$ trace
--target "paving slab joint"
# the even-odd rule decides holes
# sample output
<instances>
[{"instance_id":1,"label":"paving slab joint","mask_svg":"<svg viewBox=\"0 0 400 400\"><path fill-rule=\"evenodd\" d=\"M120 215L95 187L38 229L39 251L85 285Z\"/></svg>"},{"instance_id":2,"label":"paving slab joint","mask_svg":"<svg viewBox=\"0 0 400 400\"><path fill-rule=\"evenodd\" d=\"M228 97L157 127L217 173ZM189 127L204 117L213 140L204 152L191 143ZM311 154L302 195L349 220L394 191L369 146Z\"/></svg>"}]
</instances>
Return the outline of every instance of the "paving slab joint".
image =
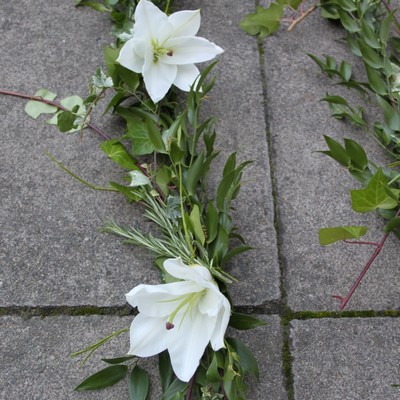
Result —
<instances>
[{"instance_id":1,"label":"paving slab joint","mask_svg":"<svg viewBox=\"0 0 400 400\"><path fill-rule=\"evenodd\" d=\"M104 315L120 316L135 315L136 312L129 305L109 307L101 307L89 305L79 306L62 306L20 306L0 307L0 316L18 316L27 319L34 317L41 317L41 318L57 316L81 316Z\"/></svg>"}]
</instances>

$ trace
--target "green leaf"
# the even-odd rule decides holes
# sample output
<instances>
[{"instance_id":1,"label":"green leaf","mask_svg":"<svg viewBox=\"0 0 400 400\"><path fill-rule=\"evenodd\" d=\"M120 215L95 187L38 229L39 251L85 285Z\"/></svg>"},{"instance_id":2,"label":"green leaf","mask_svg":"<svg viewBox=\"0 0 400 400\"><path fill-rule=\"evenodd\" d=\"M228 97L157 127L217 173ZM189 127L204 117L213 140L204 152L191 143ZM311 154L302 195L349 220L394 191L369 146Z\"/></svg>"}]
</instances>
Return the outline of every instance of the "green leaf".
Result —
<instances>
[{"instance_id":1,"label":"green leaf","mask_svg":"<svg viewBox=\"0 0 400 400\"><path fill-rule=\"evenodd\" d=\"M386 46L388 41L391 25L391 24L393 20L393 13L391 13L381 22L380 27L379 33L379 37L382 43Z\"/></svg>"},{"instance_id":2,"label":"green leaf","mask_svg":"<svg viewBox=\"0 0 400 400\"><path fill-rule=\"evenodd\" d=\"M200 242L203 247L205 243L205 236L201 222L200 215L200 211L198 205L194 205L189 217L192 228L196 239Z\"/></svg>"},{"instance_id":3,"label":"green leaf","mask_svg":"<svg viewBox=\"0 0 400 400\"><path fill-rule=\"evenodd\" d=\"M324 138L328 146L329 150L329 152L323 152L328 155L343 165L348 166L350 165L351 159L347 153L346 149L339 143L330 137L324 134Z\"/></svg>"},{"instance_id":4,"label":"green leaf","mask_svg":"<svg viewBox=\"0 0 400 400\"><path fill-rule=\"evenodd\" d=\"M118 164L122 167L129 170L137 170L136 162L134 158L128 153L124 146L120 143L118 139L113 139L111 140L105 141L100 144L101 149L110 159Z\"/></svg>"},{"instance_id":5,"label":"green leaf","mask_svg":"<svg viewBox=\"0 0 400 400\"><path fill-rule=\"evenodd\" d=\"M166 153L166 150L164 142L163 142L161 133L154 122L149 118L147 118L146 122L146 126L149 137L156 150L161 153Z\"/></svg>"},{"instance_id":6,"label":"green leaf","mask_svg":"<svg viewBox=\"0 0 400 400\"><path fill-rule=\"evenodd\" d=\"M118 64L114 66L114 70L119 76L131 93L135 93L139 85L140 81L139 75L133 71L129 70Z\"/></svg>"},{"instance_id":7,"label":"green leaf","mask_svg":"<svg viewBox=\"0 0 400 400\"><path fill-rule=\"evenodd\" d=\"M65 133L66 132L73 130L76 126L75 125L75 121L77 117L76 113L77 113L79 109L79 105L77 105L71 110L73 111L61 111L61 112L57 114L57 125L60 131Z\"/></svg>"},{"instance_id":8,"label":"green leaf","mask_svg":"<svg viewBox=\"0 0 400 400\"><path fill-rule=\"evenodd\" d=\"M386 224L384 230L387 234L396 229L400 227L400 217L396 216L390 222Z\"/></svg>"},{"instance_id":9,"label":"green leaf","mask_svg":"<svg viewBox=\"0 0 400 400\"><path fill-rule=\"evenodd\" d=\"M247 33L251 35L258 35L262 38L270 35L278 29L279 27L280 20L283 14L284 8L283 6L276 3L273 3L266 9L260 6L256 6L256 13L248 14L240 23L240 28Z\"/></svg>"},{"instance_id":10,"label":"green leaf","mask_svg":"<svg viewBox=\"0 0 400 400\"><path fill-rule=\"evenodd\" d=\"M366 234L368 228L364 226L340 226L342 227L321 228L319 231L319 237L320 245L324 246L329 245L338 241L341 241L349 239L357 239Z\"/></svg>"},{"instance_id":11,"label":"green leaf","mask_svg":"<svg viewBox=\"0 0 400 400\"><path fill-rule=\"evenodd\" d=\"M128 366L124 365L116 365L107 367L92 375L86 379L74 389L77 391L90 390L95 390L100 389L111 386L117 383L125 377L128 371Z\"/></svg>"},{"instance_id":12,"label":"green leaf","mask_svg":"<svg viewBox=\"0 0 400 400\"><path fill-rule=\"evenodd\" d=\"M101 3L93 1L87 0L77 0L75 6L86 6L91 8L95 10L95 11L104 12L111 12L111 9L110 9L106 7Z\"/></svg>"},{"instance_id":13,"label":"green leaf","mask_svg":"<svg viewBox=\"0 0 400 400\"><path fill-rule=\"evenodd\" d=\"M167 352L166 350L159 354L159 371L162 390L163 394L171 384L174 375L168 351Z\"/></svg>"},{"instance_id":14,"label":"green leaf","mask_svg":"<svg viewBox=\"0 0 400 400\"><path fill-rule=\"evenodd\" d=\"M27 102L24 110L31 118L37 119L41 114L46 113L54 113L58 111L58 108L38 101L31 100ZM46 89L41 89L36 92L34 96L41 97L46 100L54 100L57 95L54 93Z\"/></svg>"},{"instance_id":15,"label":"green leaf","mask_svg":"<svg viewBox=\"0 0 400 400\"><path fill-rule=\"evenodd\" d=\"M359 169L364 170L368 165L368 159L363 147L353 140L346 138L344 138L344 142L346 151L350 158L351 158L351 162L356 165Z\"/></svg>"},{"instance_id":16,"label":"green leaf","mask_svg":"<svg viewBox=\"0 0 400 400\"><path fill-rule=\"evenodd\" d=\"M339 68L339 71L342 77L345 81L349 81L351 79L352 73L352 68L351 64L347 63L346 61L342 61Z\"/></svg>"},{"instance_id":17,"label":"green leaf","mask_svg":"<svg viewBox=\"0 0 400 400\"><path fill-rule=\"evenodd\" d=\"M131 124L131 122L127 124L127 130L126 137L132 140L132 154L136 156L145 155L153 153L155 149L154 145L149 136L146 126L143 121L139 121Z\"/></svg>"},{"instance_id":18,"label":"green leaf","mask_svg":"<svg viewBox=\"0 0 400 400\"><path fill-rule=\"evenodd\" d=\"M365 68L367 73L368 81L371 87L377 94L385 96L388 93L387 86L385 82L382 78L379 72L372 68L366 64L365 63Z\"/></svg>"},{"instance_id":19,"label":"green leaf","mask_svg":"<svg viewBox=\"0 0 400 400\"><path fill-rule=\"evenodd\" d=\"M132 358L136 358L136 356L130 355L131 356L126 356L122 357L107 359L103 359L101 360L107 363L113 365L122 363L132 359Z\"/></svg>"},{"instance_id":20,"label":"green leaf","mask_svg":"<svg viewBox=\"0 0 400 400\"><path fill-rule=\"evenodd\" d=\"M241 330L246 330L253 329L257 327L266 325L268 323L267 322L260 320L249 315L235 312L232 312L229 323L229 326L233 327L234 329Z\"/></svg>"},{"instance_id":21,"label":"green leaf","mask_svg":"<svg viewBox=\"0 0 400 400\"><path fill-rule=\"evenodd\" d=\"M138 195L134 188L125 186L112 181L109 183L111 187L117 190L121 193L127 197L128 201L134 201L136 202L141 200L143 196Z\"/></svg>"},{"instance_id":22,"label":"green leaf","mask_svg":"<svg viewBox=\"0 0 400 400\"><path fill-rule=\"evenodd\" d=\"M357 32L361 29L359 25L355 20L351 18L349 14L344 11L340 9L338 9L338 11L340 18L342 24L345 29L351 33L353 33Z\"/></svg>"},{"instance_id":23,"label":"green leaf","mask_svg":"<svg viewBox=\"0 0 400 400\"><path fill-rule=\"evenodd\" d=\"M205 153L201 152L193 163L189 169L186 177L185 186L186 190L189 195L193 195L196 191L199 179L200 179L204 171L203 165L204 163L204 154Z\"/></svg>"},{"instance_id":24,"label":"green leaf","mask_svg":"<svg viewBox=\"0 0 400 400\"><path fill-rule=\"evenodd\" d=\"M256 359L252 353L245 344L237 339L227 338L226 340L229 344L235 350L238 355L240 359L240 365L242 369L246 372L252 373L258 380L259 376L259 372L257 363Z\"/></svg>"},{"instance_id":25,"label":"green leaf","mask_svg":"<svg viewBox=\"0 0 400 400\"><path fill-rule=\"evenodd\" d=\"M367 21L363 18L361 21L361 26L363 37L363 38L368 46L375 49L380 49L381 45L377 39L377 35L374 31L370 26Z\"/></svg>"},{"instance_id":26,"label":"green leaf","mask_svg":"<svg viewBox=\"0 0 400 400\"><path fill-rule=\"evenodd\" d=\"M217 236L219 223L218 211L217 210L211 202L210 201L208 205L207 216L207 222L206 220L207 228L207 243L211 243L215 238Z\"/></svg>"},{"instance_id":27,"label":"green leaf","mask_svg":"<svg viewBox=\"0 0 400 400\"><path fill-rule=\"evenodd\" d=\"M229 260L237 255L250 250L254 249L254 247L250 246L239 246L232 249L228 252L226 254L222 260L221 261L221 265L226 264Z\"/></svg>"},{"instance_id":28,"label":"green leaf","mask_svg":"<svg viewBox=\"0 0 400 400\"><path fill-rule=\"evenodd\" d=\"M188 385L187 383L183 382L176 378L170 385L164 393L163 392L162 400L175 400L178 398L176 397L179 393L183 393L186 389Z\"/></svg>"},{"instance_id":29,"label":"green leaf","mask_svg":"<svg viewBox=\"0 0 400 400\"><path fill-rule=\"evenodd\" d=\"M386 123L390 129L392 129L396 131L400 131L400 116L399 112L395 109L385 100L380 96L378 94L376 97L379 105L382 109L384 114L384 118Z\"/></svg>"},{"instance_id":30,"label":"green leaf","mask_svg":"<svg viewBox=\"0 0 400 400\"><path fill-rule=\"evenodd\" d=\"M133 369L130 375L129 382L129 392L131 400L146 400L148 394L149 388L149 377L147 372L143 369L136 365Z\"/></svg>"},{"instance_id":31,"label":"green leaf","mask_svg":"<svg viewBox=\"0 0 400 400\"><path fill-rule=\"evenodd\" d=\"M375 69L379 69L384 67L384 62L382 57L373 49L366 44L361 40L359 40L358 43L361 53L363 60L370 66Z\"/></svg>"},{"instance_id":32,"label":"green leaf","mask_svg":"<svg viewBox=\"0 0 400 400\"><path fill-rule=\"evenodd\" d=\"M217 355L214 351L213 355L212 360L206 373L207 381L210 382L219 382L223 379L222 378L219 372L218 367Z\"/></svg>"},{"instance_id":33,"label":"green leaf","mask_svg":"<svg viewBox=\"0 0 400 400\"><path fill-rule=\"evenodd\" d=\"M372 211L378 208L391 209L397 206L398 202L387 194L386 190L389 190L387 186L387 180L383 173L382 169L379 169L372 178L365 189L351 191L351 195L352 207L354 211L362 213Z\"/></svg>"}]
</instances>

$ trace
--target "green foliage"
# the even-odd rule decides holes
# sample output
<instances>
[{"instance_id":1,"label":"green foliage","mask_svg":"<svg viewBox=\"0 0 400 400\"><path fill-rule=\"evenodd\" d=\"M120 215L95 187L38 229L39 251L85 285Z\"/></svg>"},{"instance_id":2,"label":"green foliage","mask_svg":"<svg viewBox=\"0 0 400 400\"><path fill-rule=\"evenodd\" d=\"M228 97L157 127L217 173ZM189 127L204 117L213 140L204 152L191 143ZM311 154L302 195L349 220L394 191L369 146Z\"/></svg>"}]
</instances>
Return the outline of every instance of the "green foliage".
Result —
<instances>
[{"instance_id":1,"label":"green foliage","mask_svg":"<svg viewBox=\"0 0 400 400\"><path fill-rule=\"evenodd\" d=\"M143 369L136 365L132 370L129 379L129 392L131 400L146 400L148 394L149 388L149 377L147 372Z\"/></svg>"},{"instance_id":2,"label":"green foliage","mask_svg":"<svg viewBox=\"0 0 400 400\"><path fill-rule=\"evenodd\" d=\"M320 245L324 246L329 245L338 241L350 239L358 239L366 234L368 228L364 226L340 226L342 227L322 228L319 231L319 239Z\"/></svg>"},{"instance_id":3,"label":"green foliage","mask_svg":"<svg viewBox=\"0 0 400 400\"><path fill-rule=\"evenodd\" d=\"M236 329L241 330L246 330L253 329L260 326L266 325L267 323L254 317L248 315L235 312L232 312L229 323L230 326Z\"/></svg>"},{"instance_id":4,"label":"green foliage","mask_svg":"<svg viewBox=\"0 0 400 400\"><path fill-rule=\"evenodd\" d=\"M284 10L284 6L280 4L276 3L272 3L267 9L263 7L259 6L256 7L256 12L248 15L241 21L240 26L242 30L251 35L258 35L262 38L266 37L270 35L278 29L280 24L280 20L283 14Z\"/></svg>"},{"instance_id":5,"label":"green foliage","mask_svg":"<svg viewBox=\"0 0 400 400\"><path fill-rule=\"evenodd\" d=\"M389 188L387 179L380 168L373 176L365 189L351 191L352 210L362 213L372 211L378 208L385 209L392 209L398 206L398 191L394 192Z\"/></svg>"},{"instance_id":6,"label":"green foliage","mask_svg":"<svg viewBox=\"0 0 400 400\"><path fill-rule=\"evenodd\" d=\"M112 365L114 366L107 367L92 375L86 379L74 389L77 391L92 390L96 390L105 388L113 385L117 383L121 380L127 375L128 371L128 366L124 365Z\"/></svg>"}]
</instances>

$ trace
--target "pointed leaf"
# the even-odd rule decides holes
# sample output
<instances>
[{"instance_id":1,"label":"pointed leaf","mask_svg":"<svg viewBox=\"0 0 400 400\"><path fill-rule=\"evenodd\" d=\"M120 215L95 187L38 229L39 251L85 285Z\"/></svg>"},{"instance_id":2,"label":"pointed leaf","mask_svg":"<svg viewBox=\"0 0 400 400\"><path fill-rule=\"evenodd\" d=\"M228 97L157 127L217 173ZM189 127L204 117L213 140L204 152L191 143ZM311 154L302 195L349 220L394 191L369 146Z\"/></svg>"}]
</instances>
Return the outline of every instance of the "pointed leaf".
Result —
<instances>
[{"instance_id":1,"label":"pointed leaf","mask_svg":"<svg viewBox=\"0 0 400 400\"><path fill-rule=\"evenodd\" d=\"M143 369L136 365L133 369L130 375L129 382L129 392L131 400L146 400L148 394L149 388L149 377L147 372Z\"/></svg>"},{"instance_id":2,"label":"pointed leaf","mask_svg":"<svg viewBox=\"0 0 400 400\"><path fill-rule=\"evenodd\" d=\"M372 211L378 208L391 209L397 206L398 202L386 193L387 185L387 180L380 168L372 178L365 189L351 191L352 210L362 213Z\"/></svg>"},{"instance_id":3,"label":"pointed leaf","mask_svg":"<svg viewBox=\"0 0 400 400\"><path fill-rule=\"evenodd\" d=\"M258 368L257 361L253 354L246 345L237 339L227 338L226 340L229 344L235 350L238 355L240 359L240 364L244 371L252 373L258 380L259 376L259 372Z\"/></svg>"},{"instance_id":4,"label":"pointed leaf","mask_svg":"<svg viewBox=\"0 0 400 400\"><path fill-rule=\"evenodd\" d=\"M115 365L113 366L107 367L85 379L84 381L75 388L76 391L91 390L95 390L100 389L111 386L115 384L125 377L128 371L128 366L124 365Z\"/></svg>"},{"instance_id":5,"label":"pointed leaf","mask_svg":"<svg viewBox=\"0 0 400 400\"><path fill-rule=\"evenodd\" d=\"M319 231L319 237L320 245L324 246L329 245L338 241L341 241L349 239L357 239L366 234L368 228L364 226L340 226L342 227L322 228Z\"/></svg>"},{"instance_id":6,"label":"pointed leaf","mask_svg":"<svg viewBox=\"0 0 400 400\"><path fill-rule=\"evenodd\" d=\"M394 217L390 222L386 224L385 229L384 228L385 233L389 233L394 230L400 227L400 217Z\"/></svg>"},{"instance_id":7,"label":"pointed leaf","mask_svg":"<svg viewBox=\"0 0 400 400\"><path fill-rule=\"evenodd\" d=\"M233 327L234 329L241 330L246 330L253 329L257 327L262 326L267 324L267 322L260 320L249 315L235 312L232 312L229 323L229 326Z\"/></svg>"}]
</instances>

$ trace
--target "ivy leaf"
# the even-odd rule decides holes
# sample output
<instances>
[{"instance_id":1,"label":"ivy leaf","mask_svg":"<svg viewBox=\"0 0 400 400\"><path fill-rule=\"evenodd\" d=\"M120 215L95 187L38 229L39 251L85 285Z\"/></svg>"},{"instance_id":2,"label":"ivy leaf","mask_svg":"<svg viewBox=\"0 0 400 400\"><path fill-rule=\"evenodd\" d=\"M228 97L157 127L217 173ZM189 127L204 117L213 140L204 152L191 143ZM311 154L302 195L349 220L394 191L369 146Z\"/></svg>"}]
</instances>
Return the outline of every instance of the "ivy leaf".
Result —
<instances>
[{"instance_id":1,"label":"ivy leaf","mask_svg":"<svg viewBox=\"0 0 400 400\"><path fill-rule=\"evenodd\" d=\"M77 391L90 390L95 390L100 389L111 386L115 384L125 377L128 371L128 366L124 365L112 365L114 366L107 367L92 375L86 379L74 389Z\"/></svg>"},{"instance_id":2,"label":"ivy leaf","mask_svg":"<svg viewBox=\"0 0 400 400\"><path fill-rule=\"evenodd\" d=\"M338 241L341 241L349 239L357 239L363 236L367 233L368 228L364 226L340 226L342 227L321 228L319 231L319 239L320 245L325 246L332 244Z\"/></svg>"},{"instance_id":3,"label":"ivy leaf","mask_svg":"<svg viewBox=\"0 0 400 400\"><path fill-rule=\"evenodd\" d=\"M129 392L131 400L145 400L147 397L149 389L149 377L147 372L143 369L136 365L133 369L130 375L129 382Z\"/></svg>"},{"instance_id":4,"label":"ivy leaf","mask_svg":"<svg viewBox=\"0 0 400 400\"><path fill-rule=\"evenodd\" d=\"M390 190L387 185L387 180L382 171L382 169L379 169L372 178L365 189L351 191L351 195L352 207L354 211L362 213L372 211L378 208L387 209L392 209L398 205L398 201L394 200L390 194L389 196L386 190Z\"/></svg>"},{"instance_id":5,"label":"ivy leaf","mask_svg":"<svg viewBox=\"0 0 400 400\"><path fill-rule=\"evenodd\" d=\"M112 160L124 168L131 170L136 170L139 168L135 164L135 160L127 151L124 146L120 143L118 139L113 139L106 141L102 142L100 146L101 150Z\"/></svg>"},{"instance_id":6,"label":"ivy leaf","mask_svg":"<svg viewBox=\"0 0 400 400\"><path fill-rule=\"evenodd\" d=\"M36 119L42 114L50 113L54 113L58 111L57 107L46 104L39 101L30 100L26 105L24 110L32 118ZM46 100L54 100L58 96L54 93L46 89L41 89L36 92L34 96L41 97Z\"/></svg>"},{"instance_id":7,"label":"ivy leaf","mask_svg":"<svg viewBox=\"0 0 400 400\"><path fill-rule=\"evenodd\" d=\"M262 38L269 36L279 28L279 24L284 10L284 6L276 3L273 3L266 9L260 6L256 6L256 12L248 15L240 22L240 26L242 30L251 35L258 35Z\"/></svg>"}]
</instances>

